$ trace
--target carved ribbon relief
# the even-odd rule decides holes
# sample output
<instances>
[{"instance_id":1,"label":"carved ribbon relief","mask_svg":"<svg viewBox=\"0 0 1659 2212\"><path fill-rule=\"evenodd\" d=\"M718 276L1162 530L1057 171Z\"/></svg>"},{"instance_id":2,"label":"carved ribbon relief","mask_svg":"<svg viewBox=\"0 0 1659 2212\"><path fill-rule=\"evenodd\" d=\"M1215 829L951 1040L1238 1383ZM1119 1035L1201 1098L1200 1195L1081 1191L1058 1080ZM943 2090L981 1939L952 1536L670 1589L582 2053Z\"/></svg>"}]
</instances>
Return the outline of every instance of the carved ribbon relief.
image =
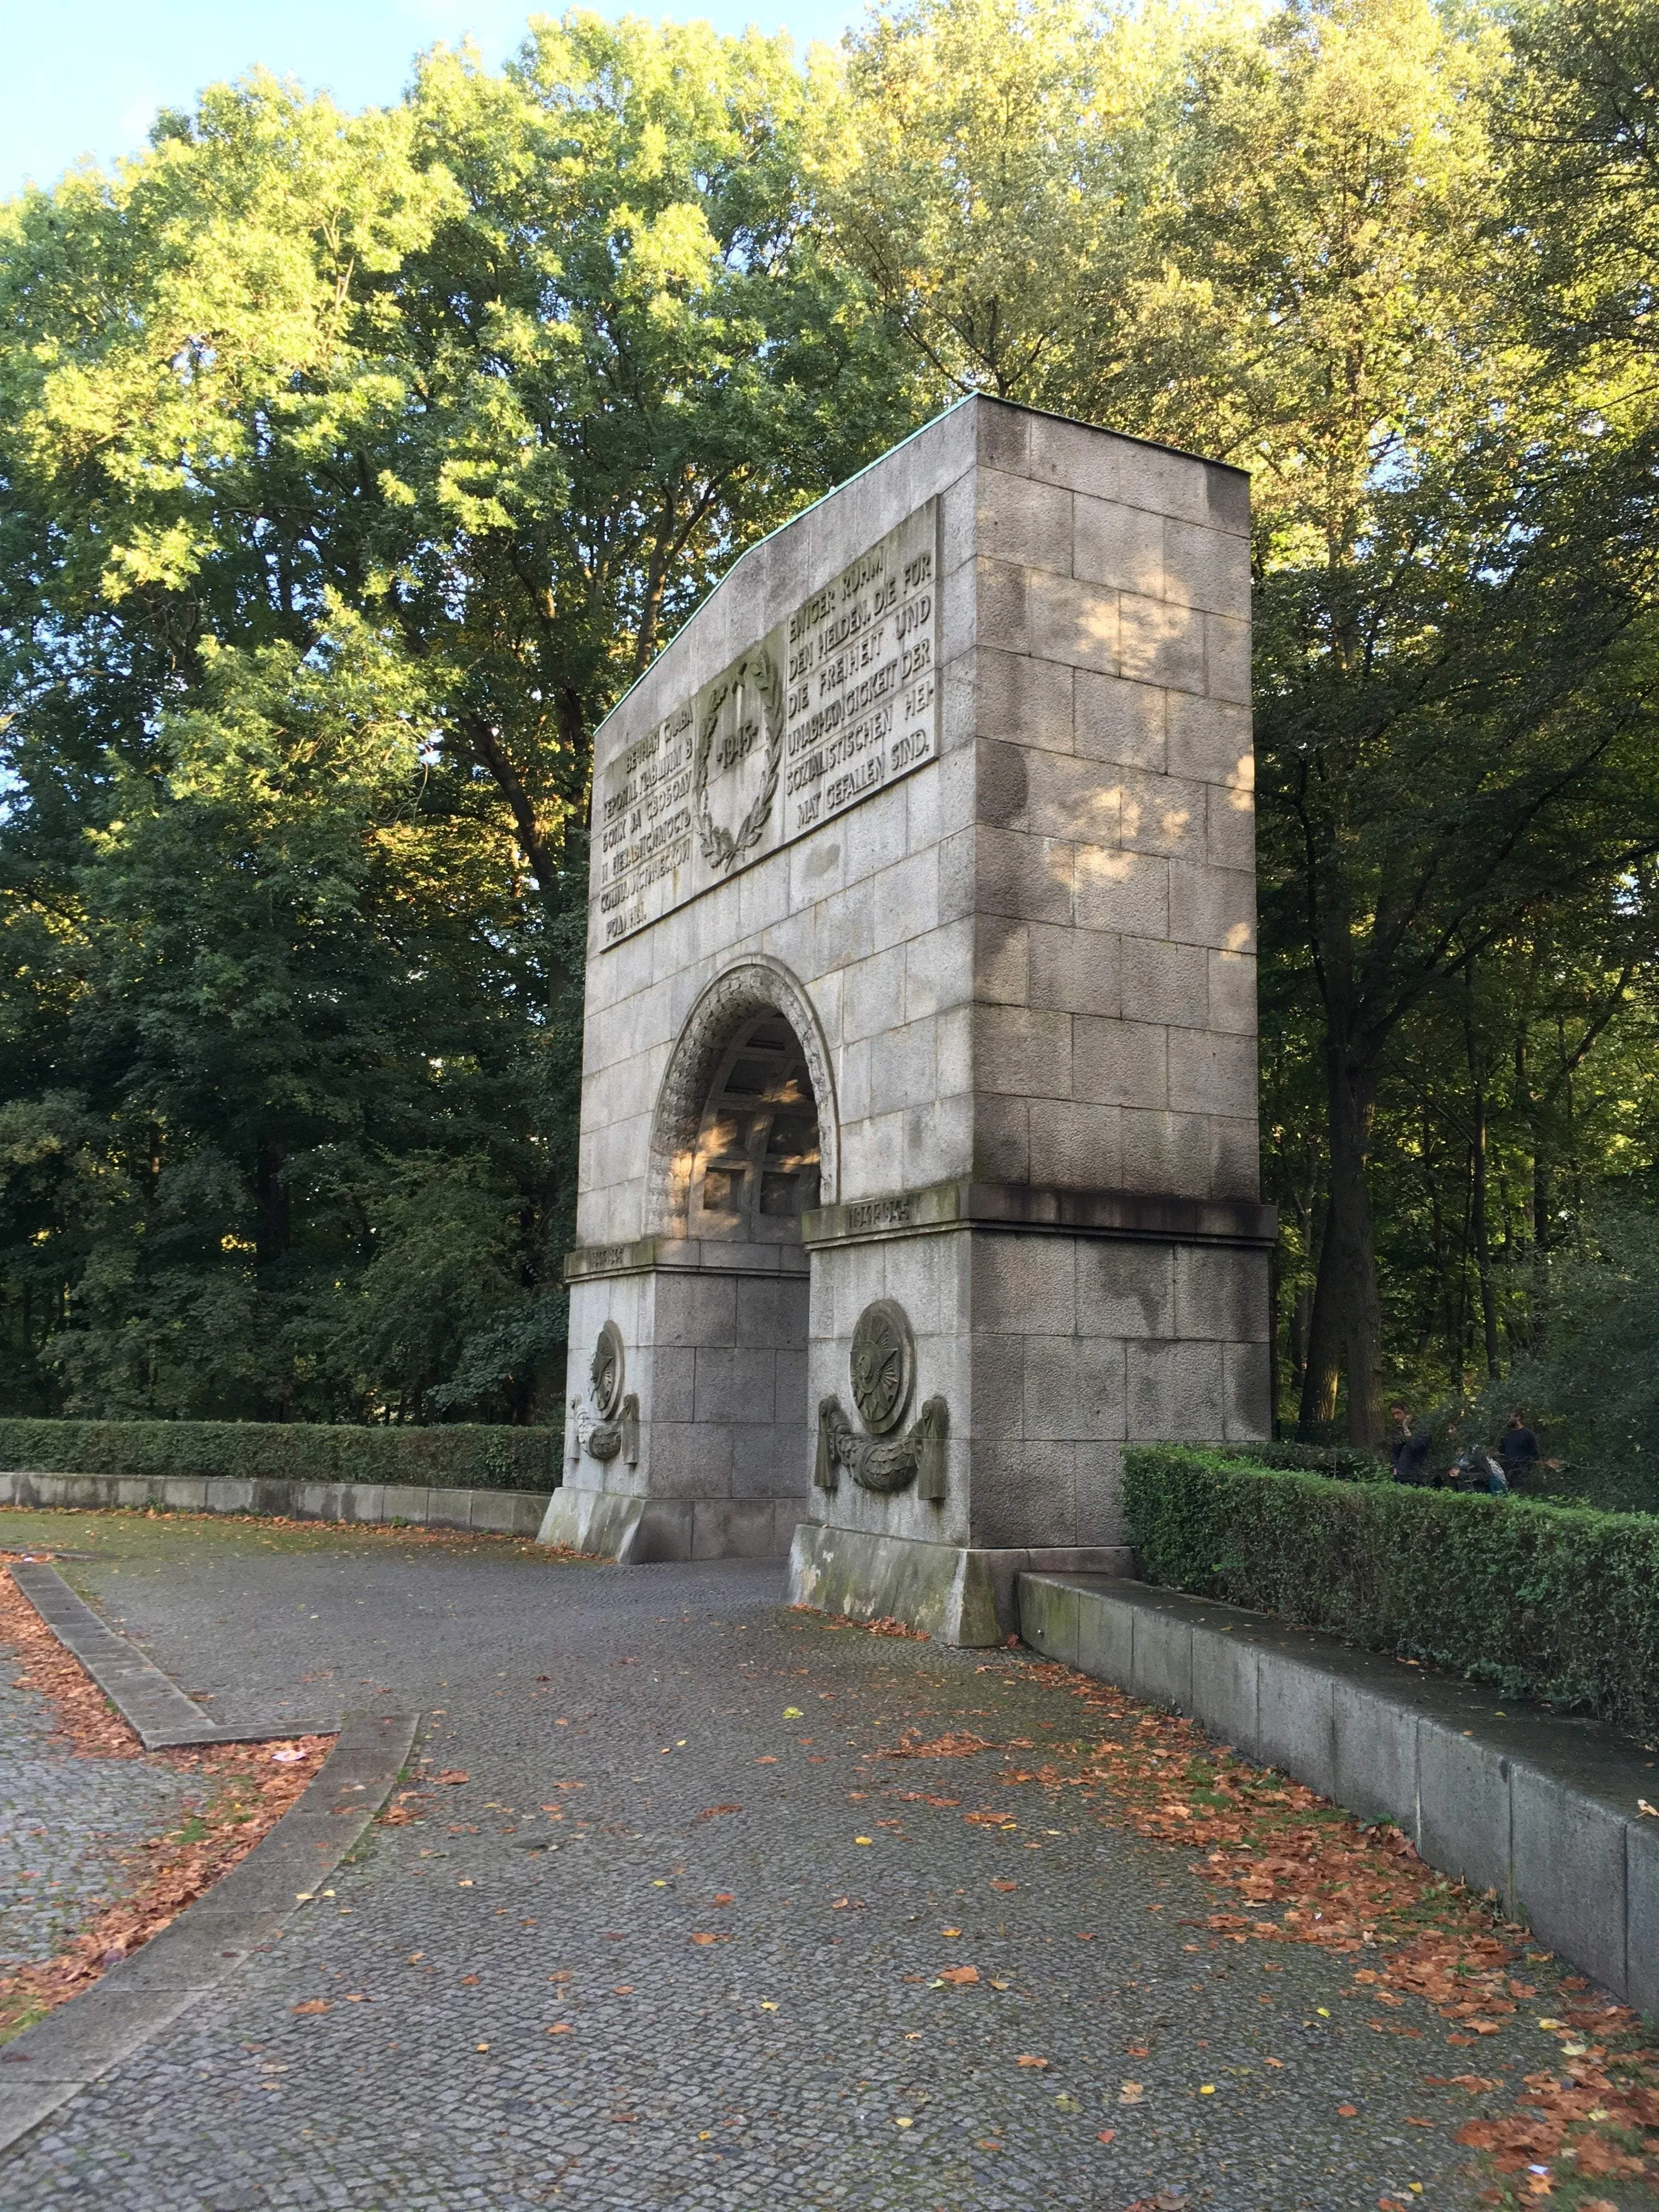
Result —
<instances>
[{"instance_id":1,"label":"carved ribbon relief","mask_svg":"<svg viewBox=\"0 0 1659 2212\"><path fill-rule=\"evenodd\" d=\"M833 1393L820 1400L815 1484L823 1490L836 1490L842 1468L864 1489L887 1495L915 1485L917 1497L936 1503L945 1496L945 1443L948 1429L947 1408L942 1396L927 1399L915 1423L902 1434L896 1433L908 1411L914 1387L915 1346L907 1315L895 1301L883 1299L866 1309L854 1329L849 1364L852 1393L865 1432L854 1429Z\"/></svg>"},{"instance_id":2,"label":"carved ribbon relief","mask_svg":"<svg viewBox=\"0 0 1659 2212\"><path fill-rule=\"evenodd\" d=\"M624 1392L625 1356L621 1334L614 1321L607 1319L600 1329L590 1369L590 1382L597 1419L589 1413L580 1395L571 1397L571 1458L577 1461L584 1449L595 1459L605 1463L621 1455L627 1466L637 1466L639 1455L639 1402L636 1395Z\"/></svg>"}]
</instances>

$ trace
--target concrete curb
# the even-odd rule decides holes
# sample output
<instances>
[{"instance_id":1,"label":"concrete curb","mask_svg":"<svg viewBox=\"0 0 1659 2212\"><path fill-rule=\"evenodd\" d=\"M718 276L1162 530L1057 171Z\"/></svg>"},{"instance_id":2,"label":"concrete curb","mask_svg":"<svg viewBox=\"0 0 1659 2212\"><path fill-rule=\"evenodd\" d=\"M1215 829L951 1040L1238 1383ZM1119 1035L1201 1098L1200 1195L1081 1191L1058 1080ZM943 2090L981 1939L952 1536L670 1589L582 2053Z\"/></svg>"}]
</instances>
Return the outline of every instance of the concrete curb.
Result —
<instances>
[{"instance_id":1,"label":"concrete curb","mask_svg":"<svg viewBox=\"0 0 1659 2212\"><path fill-rule=\"evenodd\" d=\"M348 1719L332 1751L299 1801L246 1858L130 1959L0 2050L0 2153L8 2148L82 2088L141 2048L238 1967L252 1953L272 1949L288 1921L360 1838L386 1801L412 1748L416 1723L413 1714L374 1714Z\"/></svg>"},{"instance_id":2,"label":"concrete curb","mask_svg":"<svg viewBox=\"0 0 1659 2212\"><path fill-rule=\"evenodd\" d=\"M282 1478L151 1477L13 1470L0 1472L0 1504L34 1507L159 1509L177 1511L242 1514L374 1525L396 1522L432 1528L535 1537L554 1493L344 1482L311 1482Z\"/></svg>"},{"instance_id":3,"label":"concrete curb","mask_svg":"<svg viewBox=\"0 0 1659 2212\"><path fill-rule=\"evenodd\" d=\"M273 1739L333 1732L331 1725L297 1719L233 1726L217 1724L129 1640L112 1630L73 1591L54 1567L41 1561L17 1561L11 1565L12 1579L60 1643L72 1654L136 1731L146 1750Z\"/></svg>"},{"instance_id":4,"label":"concrete curb","mask_svg":"<svg viewBox=\"0 0 1659 2212\"><path fill-rule=\"evenodd\" d=\"M1516 1709L1492 1691L1349 1647L1334 1637L1292 1628L1269 1616L1108 1577L1026 1574L1020 1581L1021 1634L1032 1649L1150 1702L1191 1715L1249 1759L1282 1770L1367 1820L1396 1822L1431 1867L1498 1896L1504 1912L1638 2010L1659 2011L1659 1820L1641 1814L1638 1800L1659 1801L1659 1755L1597 1723Z\"/></svg>"}]
</instances>

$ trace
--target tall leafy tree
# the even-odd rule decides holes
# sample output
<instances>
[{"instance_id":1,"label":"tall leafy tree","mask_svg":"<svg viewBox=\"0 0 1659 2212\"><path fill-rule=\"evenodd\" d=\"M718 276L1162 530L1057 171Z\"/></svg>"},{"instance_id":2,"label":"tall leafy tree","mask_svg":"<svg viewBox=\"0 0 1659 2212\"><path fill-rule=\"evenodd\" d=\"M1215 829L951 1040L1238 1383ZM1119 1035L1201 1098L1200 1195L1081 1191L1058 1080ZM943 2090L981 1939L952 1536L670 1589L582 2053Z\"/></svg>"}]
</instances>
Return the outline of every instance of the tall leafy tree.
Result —
<instances>
[{"instance_id":1,"label":"tall leafy tree","mask_svg":"<svg viewBox=\"0 0 1659 2212\"><path fill-rule=\"evenodd\" d=\"M901 0L803 77L779 43L580 17L538 21L505 72L436 50L396 108L351 117L260 78L213 92L112 178L84 172L0 218L0 280L14 336L0 363L0 681L5 688L0 1208L6 1210L0 1328L15 1399L175 1410L526 1412L562 1316L554 1280L572 1193L585 799L591 728L741 544L962 391L991 390L1244 463L1256 511L1267 1173L1285 1222L1277 1279L1288 1416L1375 1438L1382 1386L1448 1395L1543 1348L1580 1254L1614 1247L1596 1193L1653 1162L1653 724L1654 27L1627 0L1443 11L1419 0L1297 0L1273 10L1079 9L1067 0Z\"/></svg>"},{"instance_id":2,"label":"tall leafy tree","mask_svg":"<svg viewBox=\"0 0 1659 2212\"><path fill-rule=\"evenodd\" d=\"M1264 1000L1275 1034L1311 1050L1323 1108L1310 1155L1305 1070L1275 1055L1272 1168L1284 1167L1303 1284L1300 1417L1328 1423L1344 1391L1351 1434L1378 1439L1385 1351L1373 1202L1375 1118L1402 1031L1549 902L1622 880L1650 848L1650 454L1641 435L1606 437L1539 338L1537 255L1509 217L1492 118L1509 85L1507 46L1492 18L1449 16L1419 0L1300 0L1259 22L1216 15L1161 43L1155 17L1098 22L996 0L927 0L862 40L851 69L879 87L875 118L830 204L846 243L942 374L1238 461L1252 471L1258 590L1258 747L1264 826ZM1033 270L1075 270L1092 313L1074 314L1068 286L1008 283L1010 228L1028 225ZM923 210L931 291L873 240ZM998 117L1031 123L1016 161Z\"/></svg>"},{"instance_id":3,"label":"tall leafy tree","mask_svg":"<svg viewBox=\"0 0 1659 2212\"><path fill-rule=\"evenodd\" d=\"M1127 368L1148 289L1160 285L1159 242L1180 144L1179 82L1184 61L1180 20L1161 5L1102 16L1072 0L906 0L850 35L843 69L820 73L811 142L817 210L843 256L868 276L940 398L980 390L1027 403L1076 410L1086 383L1099 395Z\"/></svg>"},{"instance_id":4,"label":"tall leafy tree","mask_svg":"<svg viewBox=\"0 0 1659 2212\"><path fill-rule=\"evenodd\" d=\"M800 214L801 80L783 43L580 16L538 22L504 74L437 50L398 108L350 117L263 76L213 90L111 178L83 171L4 211L0 281L14 337L0 368L0 661L10 797L0 838L14 976L3 1016L16 1047L13 1326L28 1391L92 1407L295 1412L530 1405L526 1375L562 1324L556 1265L568 1233L586 862L582 829L593 724L738 550L884 443L909 402L858 281L826 263Z\"/></svg>"}]
</instances>

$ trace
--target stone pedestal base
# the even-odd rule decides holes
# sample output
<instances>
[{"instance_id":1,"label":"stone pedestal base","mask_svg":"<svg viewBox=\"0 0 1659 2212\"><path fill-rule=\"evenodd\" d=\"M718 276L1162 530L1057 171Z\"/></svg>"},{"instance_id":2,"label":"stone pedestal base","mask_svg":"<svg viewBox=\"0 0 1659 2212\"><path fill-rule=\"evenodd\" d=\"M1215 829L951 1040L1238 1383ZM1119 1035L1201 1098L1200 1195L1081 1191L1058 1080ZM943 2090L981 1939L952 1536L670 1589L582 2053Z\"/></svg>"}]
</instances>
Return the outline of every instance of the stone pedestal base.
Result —
<instances>
[{"instance_id":1,"label":"stone pedestal base","mask_svg":"<svg viewBox=\"0 0 1659 2212\"><path fill-rule=\"evenodd\" d=\"M1133 1557L1127 1547L1010 1548L971 1547L881 1535L806 1522L796 1527L789 1557L788 1601L860 1620L890 1618L946 1644L971 1647L999 1646L1019 1629L1016 1577L1027 1572L1130 1574Z\"/></svg>"},{"instance_id":2,"label":"stone pedestal base","mask_svg":"<svg viewBox=\"0 0 1659 2212\"><path fill-rule=\"evenodd\" d=\"M550 1498L536 1540L549 1545L566 1545L584 1554L631 1565L732 1558L783 1559L802 1506L799 1498L744 1499L653 1498L572 1486L562 1489Z\"/></svg>"}]
</instances>

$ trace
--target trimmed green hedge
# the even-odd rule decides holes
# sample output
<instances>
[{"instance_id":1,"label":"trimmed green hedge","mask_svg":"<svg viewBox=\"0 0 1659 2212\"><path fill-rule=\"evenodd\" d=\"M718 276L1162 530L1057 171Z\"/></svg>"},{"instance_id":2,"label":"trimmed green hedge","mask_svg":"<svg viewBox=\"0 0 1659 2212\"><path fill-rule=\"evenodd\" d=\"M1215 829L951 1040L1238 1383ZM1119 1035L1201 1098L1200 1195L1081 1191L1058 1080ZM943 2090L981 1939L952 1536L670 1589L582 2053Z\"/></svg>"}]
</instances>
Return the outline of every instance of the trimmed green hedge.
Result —
<instances>
[{"instance_id":1,"label":"trimmed green hedge","mask_svg":"<svg viewBox=\"0 0 1659 2212\"><path fill-rule=\"evenodd\" d=\"M1368 1648L1419 1659L1498 1686L1505 1696L1529 1695L1644 1731L1659 1724L1659 1517L1328 1478L1240 1463L1239 1455L1161 1446L1133 1448L1125 1454L1125 1508L1142 1576L1157 1583L1272 1613L1299 1625L1335 1632Z\"/></svg>"},{"instance_id":2,"label":"trimmed green hedge","mask_svg":"<svg viewBox=\"0 0 1659 2212\"><path fill-rule=\"evenodd\" d=\"M562 1471L562 1435L554 1429L476 1425L398 1428L307 1424L78 1421L67 1419L0 1419L0 1470L140 1476L220 1476L544 1492L558 1487Z\"/></svg>"},{"instance_id":3,"label":"trimmed green hedge","mask_svg":"<svg viewBox=\"0 0 1659 2212\"><path fill-rule=\"evenodd\" d=\"M1229 1445L1226 1455L1230 1461L1279 1469L1324 1474L1339 1480L1364 1481L1392 1481L1392 1463L1375 1452L1351 1445L1323 1445L1287 1441L1263 1442Z\"/></svg>"}]
</instances>

